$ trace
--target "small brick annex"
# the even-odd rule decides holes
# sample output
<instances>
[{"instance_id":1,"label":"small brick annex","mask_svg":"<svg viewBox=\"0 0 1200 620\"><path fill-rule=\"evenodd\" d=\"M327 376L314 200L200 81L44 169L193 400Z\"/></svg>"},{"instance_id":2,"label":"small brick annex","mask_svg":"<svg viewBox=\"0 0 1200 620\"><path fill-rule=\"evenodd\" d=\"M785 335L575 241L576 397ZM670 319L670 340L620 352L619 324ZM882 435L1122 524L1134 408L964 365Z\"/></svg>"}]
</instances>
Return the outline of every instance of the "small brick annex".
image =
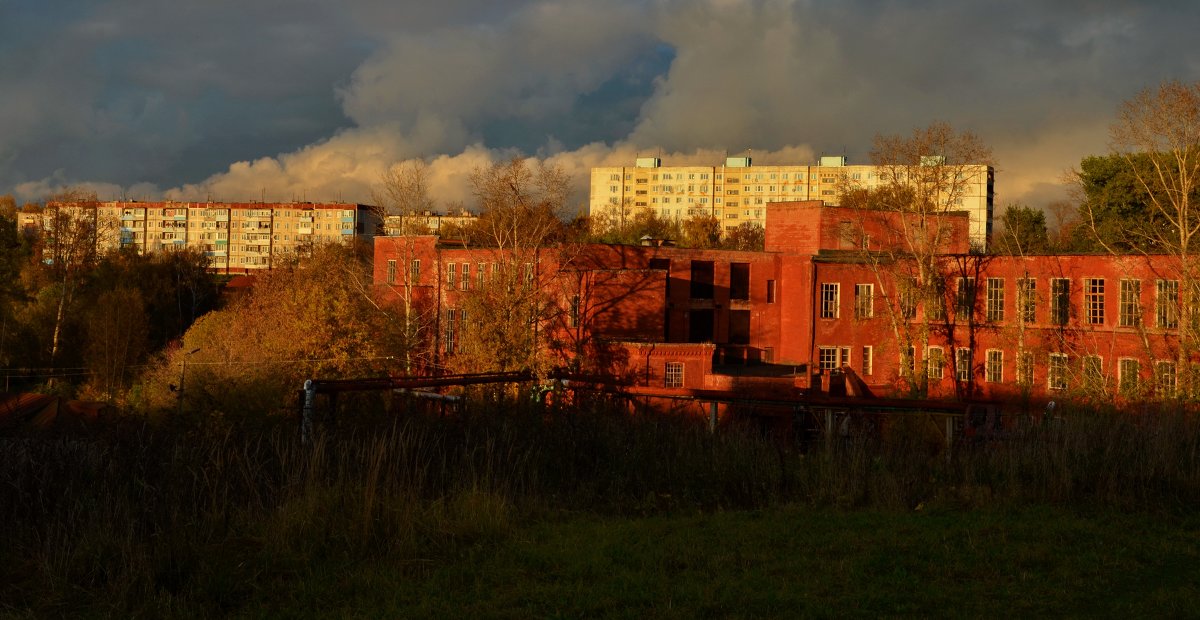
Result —
<instances>
[{"instance_id":1,"label":"small brick annex","mask_svg":"<svg viewBox=\"0 0 1200 620\"><path fill-rule=\"evenodd\" d=\"M764 252L588 244L543 249L526 257L529 282L559 301L559 310L541 324L545 344L565 367L586 358L585 368L631 388L652 388L658 393L706 391L779 396L830 389L830 377L852 369L873 396L909 396L900 342L918 342L903 335L919 325L926 307L905 318L894 290L894 274L867 255L903 245L900 231L912 225L898 213L864 212L809 201L768 204ZM1107 398L1141 399L1173 395L1180 356L1177 336L1179 277L1170 257L1089 255L993 256L969 253L969 219L960 213L937 217L944 252L936 260L945 280L945 308L929 330L928 345L912 349L913 367L928 370L928 397L999 401L1019 396L1041 399L1080 395ZM512 263L514 253L428 236L376 237L374 282L390 300L427 307L434 324L428 344L442 365L453 355L453 318L464 297L488 279L497 266Z\"/></svg>"}]
</instances>

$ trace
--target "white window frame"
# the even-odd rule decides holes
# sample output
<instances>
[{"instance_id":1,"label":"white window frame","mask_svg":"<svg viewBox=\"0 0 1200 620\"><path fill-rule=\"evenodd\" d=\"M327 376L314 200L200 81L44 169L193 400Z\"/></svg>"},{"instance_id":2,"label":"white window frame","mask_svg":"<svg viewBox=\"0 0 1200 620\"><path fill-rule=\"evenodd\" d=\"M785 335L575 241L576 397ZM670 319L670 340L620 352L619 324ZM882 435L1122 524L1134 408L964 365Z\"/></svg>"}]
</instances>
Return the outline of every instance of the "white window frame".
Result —
<instances>
[{"instance_id":1,"label":"white window frame","mask_svg":"<svg viewBox=\"0 0 1200 620\"><path fill-rule=\"evenodd\" d=\"M821 283L820 290L820 318L827 319L835 319L839 318L840 303L840 283L832 282Z\"/></svg>"},{"instance_id":2,"label":"white window frame","mask_svg":"<svg viewBox=\"0 0 1200 620\"><path fill-rule=\"evenodd\" d=\"M929 379L944 379L944 366L945 364L943 347L934 345L927 348L926 355L926 377ZM937 350L936 360L933 351ZM936 362L936 368L934 365L935 360Z\"/></svg>"},{"instance_id":3,"label":"white window frame","mask_svg":"<svg viewBox=\"0 0 1200 620\"><path fill-rule=\"evenodd\" d=\"M985 353L986 357L985 366L985 380L990 383L1002 383L1004 379L1004 351L997 349L988 349Z\"/></svg>"},{"instance_id":4,"label":"white window frame","mask_svg":"<svg viewBox=\"0 0 1200 620\"><path fill-rule=\"evenodd\" d=\"M972 374L972 351L968 348L959 347L955 349L955 359L956 379L960 382L969 382Z\"/></svg>"},{"instance_id":5,"label":"white window frame","mask_svg":"<svg viewBox=\"0 0 1200 620\"><path fill-rule=\"evenodd\" d=\"M673 388L679 388L684 386L685 366L683 362L673 362L667 361L664 367L664 387Z\"/></svg>"},{"instance_id":6,"label":"white window frame","mask_svg":"<svg viewBox=\"0 0 1200 620\"><path fill-rule=\"evenodd\" d=\"M1065 391L1069 386L1068 380L1069 358L1067 354L1063 353L1051 353L1048 355L1047 378L1047 389L1051 391Z\"/></svg>"},{"instance_id":7,"label":"white window frame","mask_svg":"<svg viewBox=\"0 0 1200 620\"><path fill-rule=\"evenodd\" d=\"M856 319L866 319L873 318L874 294L874 285L870 283L860 283L855 285L855 298L854 302Z\"/></svg>"},{"instance_id":8,"label":"white window frame","mask_svg":"<svg viewBox=\"0 0 1200 620\"><path fill-rule=\"evenodd\" d=\"M1141 377L1141 367L1140 360L1136 358L1126 357L1118 358L1118 373L1117 392L1123 396L1128 396L1132 394L1136 394L1140 391L1142 382ZM1126 376L1132 372L1132 378ZM1132 384L1128 384L1127 381L1132 381Z\"/></svg>"}]
</instances>

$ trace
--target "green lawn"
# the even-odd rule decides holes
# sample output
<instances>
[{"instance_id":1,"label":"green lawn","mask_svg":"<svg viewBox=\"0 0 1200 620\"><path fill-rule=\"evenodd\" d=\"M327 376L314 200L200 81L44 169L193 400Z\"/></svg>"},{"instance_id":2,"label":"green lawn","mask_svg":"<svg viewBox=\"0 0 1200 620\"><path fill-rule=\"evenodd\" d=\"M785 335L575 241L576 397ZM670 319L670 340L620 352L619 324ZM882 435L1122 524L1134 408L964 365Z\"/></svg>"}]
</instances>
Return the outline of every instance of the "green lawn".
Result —
<instances>
[{"instance_id":1,"label":"green lawn","mask_svg":"<svg viewBox=\"0 0 1200 620\"><path fill-rule=\"evenodd\" d=\"M1107 513L1082 515L1056 509L1023 509L1012 512L918 512L906 514L779 509L762 511L637 518L571 516L516 528L501 540L470 545L445 557L395 564L381 559L348 566L312 566L287 576L262 573L263 583L230 611L265 617L304 615L347 617L779 617L980 616L1179 617L1200 614L1200 537L1195 519Z\"/></svg>"}]
</instances>

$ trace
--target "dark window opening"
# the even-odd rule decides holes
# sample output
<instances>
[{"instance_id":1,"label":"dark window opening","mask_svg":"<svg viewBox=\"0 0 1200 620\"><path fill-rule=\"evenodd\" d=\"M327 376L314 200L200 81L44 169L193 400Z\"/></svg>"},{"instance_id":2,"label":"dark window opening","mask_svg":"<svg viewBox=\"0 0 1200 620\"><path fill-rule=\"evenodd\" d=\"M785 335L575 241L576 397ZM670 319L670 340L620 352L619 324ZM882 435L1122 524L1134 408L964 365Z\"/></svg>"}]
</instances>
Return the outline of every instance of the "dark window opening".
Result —
<instances>
[{"instance_id":1,"label":"dark window opening","mask_svg":"<svg viewBox=\"0 0 1200 620\"><path fill-rule=\"evenodd\" d=\"M729 340L730 344L746 345L750 343L750 322L751 312L748 310L734 310L729 312Z\"/></svg>"},{"instance_id":2,"label":"dark window opening","mask_svg":"<svg viewBox=\"0 0 1200 620\"><path fill-rule=\"evenodd\" d=\"M713 261L691 261L691 267L690 290L690 297L694 299L713 299L714 265Z\"/></svg>"},{"instance_id":3,"label":"dark window opening","mask_svg":"<svg viewBox=\"0 0 1200 620\"><path fill-rule=\"evenodd\" d=\"M775 303L775 280L771 279L766 281L766 303Z\"/></svg>"},{"instance_id":4,"label":"dark window opening","mask_svg":"<svg viewBox=\"0 0 1200 620\"><path fill-rule=\"evenodd\" d=\"M730 268L730 282L729 287L731 300L743 300L748 301L750 298L750 265L747 263L731 263Z\"/></svg>"},{"instance_id":5,"label":"dark window opening","mask_svg":"<svg viewBox=\"0 0 1200 620\"><path fill-rule=\"evenodd\" d=\"M712 310L693 310L689 313L688 330L688 342L695 343L713 342L714 326L714 314Z\"/></svg>"}]
</instances>

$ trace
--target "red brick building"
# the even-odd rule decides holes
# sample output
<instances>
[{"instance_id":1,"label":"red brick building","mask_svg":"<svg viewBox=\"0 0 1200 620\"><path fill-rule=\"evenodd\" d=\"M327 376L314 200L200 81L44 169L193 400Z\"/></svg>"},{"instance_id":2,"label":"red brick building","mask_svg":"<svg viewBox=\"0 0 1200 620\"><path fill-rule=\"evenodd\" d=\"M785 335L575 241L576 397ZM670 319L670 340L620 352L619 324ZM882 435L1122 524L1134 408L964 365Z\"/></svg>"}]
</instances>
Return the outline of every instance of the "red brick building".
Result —
<instances>
[{"instance_id":1,"label":"red brick building","mask_svg":"<svg viewBox=\"0 0 1200 620\"><path fill-rule=\"evenodd\" d=\"M514 262L513 252L468 247L432 236L376 238L374 282L395 299L430 308L429 342L439 364L453 358L456 330L467 324L459 309L465 296L488 285L497 270L517 270L529 287L545 292L555 308L534 321L544 344L564 367L574 363L638 389L785 395L830 388L849 367L876 396L911 394L913 386L933 398L1004 399L1019 395L1050 399L1075 394L1136 399L1174 394L1181 357L1178 345L1180 279L1168 257L1075 255L1016 257L969 254L969 218L956 214L927 218L823 206L820 201L769 204L764 252L749 252L593 244L545 249ZM945 283L940 312L930 301L915 303L896 293L905 251L915 243L936 248L937 279Z\"/></svg>"}]
</instances>

